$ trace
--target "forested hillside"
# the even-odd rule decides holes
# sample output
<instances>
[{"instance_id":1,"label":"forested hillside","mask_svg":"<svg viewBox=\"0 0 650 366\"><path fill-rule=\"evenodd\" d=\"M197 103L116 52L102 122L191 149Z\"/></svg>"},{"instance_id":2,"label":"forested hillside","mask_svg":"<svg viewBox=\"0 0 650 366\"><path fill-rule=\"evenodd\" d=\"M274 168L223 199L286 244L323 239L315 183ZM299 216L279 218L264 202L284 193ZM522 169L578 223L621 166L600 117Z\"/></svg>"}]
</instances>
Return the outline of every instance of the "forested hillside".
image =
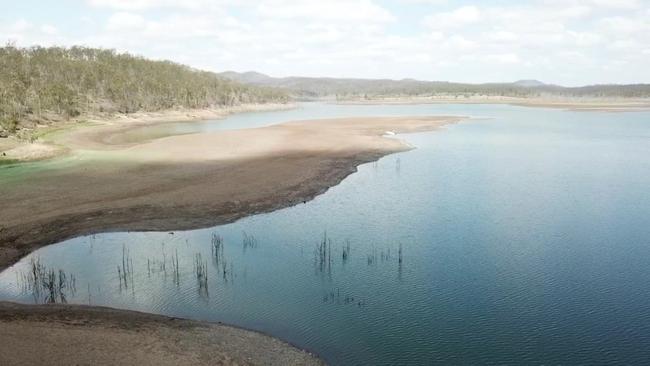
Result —
<instances>
[{"instance_id":1,"label":"forested hillside","mask_svg":"<svg viewBox=\"0 0 650 366\"><path fill-rule=\"evenodd\" d=\"M294 97L308 98L336 97L340 99L353 99L361 97L373 98L378 97L445 96L458 97L479 95L483 96L530 97L602 98L650 98L650 85L646 84L624 85L599 85L580 87L566 87L545 84L535 80L523 80L511 83L491 83L475 84L432 81L425 81L410 79L395 80L387 79L357 79L335 78L293 77L276 78L255 72L240 73L230 71L219 74L223 77L251 85L266 86L283 88L291 92Z\"/></svg>"},{"instance_id":2,"label":"forested hillside","mask_svg":"<svg viewBox=\"0 0 650 366\"><path fill-rule=\"evenodd\" d=\"M139 111L155 111L180 107L193 108L202 108L237 105L247 103L285 102L289 99L286 93L273 88L248 86L219 77L214 73L196 70L168 61L154 61L110 50L81 47L64 48L52 47L19 48L9 45L0 49L0 132L10 133L24 126L36 123L55 122L86 114L101 113L129 113Z\"/></svg>"}]
</instances>

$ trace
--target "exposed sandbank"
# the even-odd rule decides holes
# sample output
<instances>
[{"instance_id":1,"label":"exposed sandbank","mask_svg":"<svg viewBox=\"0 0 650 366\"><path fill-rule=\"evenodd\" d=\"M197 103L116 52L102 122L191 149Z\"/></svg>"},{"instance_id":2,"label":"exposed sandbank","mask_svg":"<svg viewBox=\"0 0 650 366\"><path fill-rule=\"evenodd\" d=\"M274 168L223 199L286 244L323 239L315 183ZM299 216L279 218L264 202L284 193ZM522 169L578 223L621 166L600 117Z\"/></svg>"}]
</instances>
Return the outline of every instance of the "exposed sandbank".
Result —
<instances>
[{"instance_id":1,"label":"exposed sandbank","mask_svg":"<svg viewBox=\"0 0 650 366\"><path fill-rule=\"evenodd\" d=\"M106 143L115 132L123 132L123 126L101 129L101 133L85 133L75 134L77 140L71 145L107 149L101 161L82 161L71 168L34 171L25 176L0 182L3 191L0 202L0 269L5 267L36 248L74 236L110 230L172 230L199 228L228 222L251 214L270 211L308 200L328 189L356 170L357 165L375 160L384 155L411 149L398 139L382 137L386 131L411 132L430 130L459 121L461 117L367 117L293 122L260 128L166 137L141 144L124 146Z\"/></svg>"},{"instance_id":2,"label":"exposed sandbank","mask_svg":"<svg viewBox=\"0 0 650 366\"><path fill-rule=\"evenodd\" d=\"M318 358L277 339L255 332L218 324L199 322L129 311L106 308L69 305L23 305L0 302L0 343L5 348L0 354L0 364L5 365L229 365L323 365Z\"/></svg>"}]
</instances>

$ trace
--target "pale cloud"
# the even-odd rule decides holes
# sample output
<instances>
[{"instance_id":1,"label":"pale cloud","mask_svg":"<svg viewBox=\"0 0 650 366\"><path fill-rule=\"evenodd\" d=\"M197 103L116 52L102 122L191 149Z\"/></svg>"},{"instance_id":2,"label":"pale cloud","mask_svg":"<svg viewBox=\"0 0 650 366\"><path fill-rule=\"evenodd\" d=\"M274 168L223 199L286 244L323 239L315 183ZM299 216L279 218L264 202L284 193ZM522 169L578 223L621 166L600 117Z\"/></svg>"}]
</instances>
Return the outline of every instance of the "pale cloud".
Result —
<instances>
[{"instance_id":1,"label":"pale cloud","mask_svg":"<svg viewBox=\"0 0 650 366\"><path fill-rule=\"evenodd\" d=\"M499 31L494 31L487 34L487 38L492 41L497 42L513 42L518 40L520 38L515 33L507 31L501 30Z\"/></svg>"},{"instance_id":2,"label":"pale cloud","mask_svg":"<svg viewBox=\"0 0 650 366\"><path fill-rule=\"evenodd\" d=\"M521 61L518 55L514 53L505 53L503 54L493 54L487 55L486 54L485 59L489 61L504 64L513 64L520 63Z\"/></svg>"},{"instance_id":3,"label":"pale cloud","mask_svg":"<svg viewBox=\"0 0 650 366\"><path fill-rule=\"evenodd\" d=\"M62 39L57 28L49 24L36 25L24 19L19 19L7 24L0 23L0 32L4 37L0 39L0 43L10 42L14 42L20 45L25 45L38 44L47 46L60 43Z\"/></svg>"},{"instance_id":4,"label":"pale cloud","mask_svg":"<svg viewBox=\"0 0 650 366\"><path fill-rule=\"evenodd\" d=\"M556 17L565 18L579 18L588 16L592 12L592 8L588 6L580 5L574 5L576 6L571 6L559 9L555 14Z\"/></svg>"},{"instance_id":5,"label":"pale cloud","mask_svg":"<svg viewBox=\"0 0 650 366\"><path fill-rule=\"evenodd\" d=\"M54 35L58 34L58 30L57 28L53 26L48 24L45 24L41 26L40 29L43 33L50 35Z\"/></svg>"},{"instance_id":6,"label":"pale cloud","mask_svg":"<svg viewBox=\"0 0 650 366\"><path fill-rule=\"evenodd\" d=\"M428 36L429 40L433 42L437 42L441 41L445 39L445 35L443 32L437 31L432 31Z\"/></svg>"},{"instance_id":7,"label":"pale cloud","mask_svg":"<svg viewBox=\"0 0 650 366\"><path fill-rule=\"evenodd\" d=\"M399 0L400 3L407 4L417 4L436 5L444 5L449 3L449 1L447 0Z\"/></svg>"},{"instance_id":8,"label":"pale cloud","mask_svg":"<svg viewBox=\"0 0 650 366\"><path fill-rule=\"evenodd\" d=\"M456 34L448 38L442 45L455 50L467 51L474 49L478 47L477 43L464 37L461 35Z\"/></svg>"},{"instance_id":9,"label":"pale cloud","mask_svg":"<svg viewBox=\"0 0 650 366\"><path fill-rule=\"evenodd\" d=\"M595 11L603 10L606 11L618 11L622 10L624 11L640 9L644 7L644 0L544 0L538 3L545 7L561 9L568 7L588 7Z\"/></svg>"},{"instance_id":10,"label":"pale cloud","mask_svg":"<svg viewBox=\"0 0 650 366\"><path fill-rule=\"evenodd\" d=\"M593 5L605 8L616 9L638 9L642 7L642 2L638 0L592 0L590 1Z\"/></svg>"},{"instance_id":11,"label":"pale cloud","mask_svg":"<svg viewBox=\"0 0 650 366\"><path fill-rule=\"evenodd\" d=\"M597 45L603 41L603 37L599 34L588 32L582 32L568 31L567 35L570 40L575 46L582 47L588 47Z\"/></svg>"},{"instance_id":12,"label":"pale cloud","mask_svg":"<svg viewBox=\"0 0 650 366\"><path fill-rule=\"evenodd\" d=\"M308 19L312 20L316 19L341 22L353 21L376 22L390 22L394 20L393 15L388 11L380 6L369 0L332 0L328 1L312 0L265 0L256 8L261 16L277 19Z\"/></svg>"},{"instance_id":13,"label":"pale cloud","mask_svg":"<svg viewBox=\"0 0 650 366\"><path fill-rule=\"evenodd\" d=\"M612 32L626 33L633 33L646 32L650 31L650 20L646 17L639 18L631 17L616 16L612 17L609 17L602 19L601 24L604 28Z\"/></svg>"},{"instance_id":14,"label":"pale cloud","mask_svg":"<svg viewBox=\"0 0 650 366\"><path fill-rule=\"evenodd\" d=\"M278 76L298 75L321 76L412 78L472 82L503 81L530 78L571 85L601 82L650 81L650 70L646 67L650 42L650 10L648 2L637 0L536 0L508 4L503 1L464 2L464 7L446 0L401 0L396 2L377 0L185 0L86 0L79 3L92 11L80 11L79 31L75 33L68 22L53 22L45 16L30 18L29 14L13 17L0 18L0 41L13 40L22 45L40 44L83 45L112 48L158 59L167 59L214 71L232 69L240 71L255 70Z\"/></svg>"},{"instance_id":15,"label":"pale cloud","mask_svg":"<svg viewBox=\"0 0 650 366\"><path fill-rule=\"evenodd\" d=\"M162 0L88 0L89 4L93 6L100 7L104 7L116 9L127 10L139 10L172 5L170 4L174 2Z\"/></svg>"},{"instance_id":16,"label":"pale cloud","mask_svg":"<svg viewBox=\"0 0 650 366\"><path fill-rule=\"evenodd\" d=\"M473 23L478 22L480 18L480 12L478 8L474 6L464 6L449 12L443 12L432 14L425 18L425 24L432 28L439 29L461 27Z\"/></svg>"},{"instance_id":17,"label":"pale cloud","mask_svg":"<svg viewBox=\"0 0 650 366\"><path fill-rule=\"evenodd\" d=\"M119 12L112 15L108 20L106 28L109 31L126 31L133 30L142 29L146 26L146 22L144 17L136 14L125 12Z\"/></svg>"},{"instance_id":18,"label":"pale cloud","mask_svg":"<svg viewBox=\"0 0 650 366\"><path fill-rule=\"evenodd\" d=\"M87 0L88 4L95 7L131 11L137 11L160 8L180 9L203 10L208 10L216 8L221 8L221 6L228 3L228 1L222 0L184 0L180 1L176 0Z\"/></svg>"},{"instance_id":19,"label":"pale cloud","mask_svg":"<svg viewBox=\"0 0 650 366\"><path fill-rule=\"evenodd\" d=\"M30 30L33 26L32 24L24 19L19 19L9 25L8 30L14 32L24 32Z\"/></svg>"}]
</instances>

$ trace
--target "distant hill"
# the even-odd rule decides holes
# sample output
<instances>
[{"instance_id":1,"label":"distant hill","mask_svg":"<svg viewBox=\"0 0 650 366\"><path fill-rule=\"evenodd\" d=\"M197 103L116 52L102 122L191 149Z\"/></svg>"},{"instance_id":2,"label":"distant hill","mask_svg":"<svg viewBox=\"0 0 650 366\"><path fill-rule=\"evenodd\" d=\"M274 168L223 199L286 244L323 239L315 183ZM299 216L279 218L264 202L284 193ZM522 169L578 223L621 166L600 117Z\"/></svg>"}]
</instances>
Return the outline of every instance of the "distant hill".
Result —
<instances>
[{"instance_id":1,"label":"distant hill","mask_svg":"<svg viewBox=\"0 0 650 366\"><path fill-rule=\"evenodd\" d=\"M430 96L435 95L446 96L468 96L475 95L521 97L540 97L544 96L610 98L641 98L650 97L650 85L646 84L620 85L599 85L579 87L565 87L548 84L535 80L521 80L510 83L490 83L476 84L435 81L425 81L410 79L395 80L387 79L322 78L308 77L289 77L277 78L255 72L239 73L231 71L219 75L228 79L252 85L269 86L285 89L295 98L314 98L335 97L341 99L410 96Z\"/></svg>"},{"instance_id":2,"label":"distant hill","mask_svg":"<svg viewBox=\"0 0 650 366\"><path fill-rule=\"evenodd\" d=\"M252 71L242 73L238 73L233 71L227 71L219 74L221 77L243 83L252 84L272 84L274 79L274 78L264 74Z\"/></svg>"},{"instance_id":3,"label":"distant hill","mask_svg":"<svg viewBox=\"0 0 650 366\"><path fill-rule=\"evenodd\" d=\"M0 48L0 137L37 123L55 123L74 117L97 113L130 113L140 111L154 111L178 108L204 108L237 105L247 103L286 102L289 96L286 91L242 83L221 77L214 73L198 70L168 61L154 61L110 50L81 47L64 48L52 47L17 48L10 45Z\"/></svg>"},{"instance_id":4,"label":"distant hill","mask_svg":"<svg viewBox=\"0 0 650 366\"><path fill-rule=\"evenodd\" d=\"M513 83L515 85L523 87L542 87L546 85L546 84L540 81L536 80L520 80Z\"/></svg>"}]
</instances>

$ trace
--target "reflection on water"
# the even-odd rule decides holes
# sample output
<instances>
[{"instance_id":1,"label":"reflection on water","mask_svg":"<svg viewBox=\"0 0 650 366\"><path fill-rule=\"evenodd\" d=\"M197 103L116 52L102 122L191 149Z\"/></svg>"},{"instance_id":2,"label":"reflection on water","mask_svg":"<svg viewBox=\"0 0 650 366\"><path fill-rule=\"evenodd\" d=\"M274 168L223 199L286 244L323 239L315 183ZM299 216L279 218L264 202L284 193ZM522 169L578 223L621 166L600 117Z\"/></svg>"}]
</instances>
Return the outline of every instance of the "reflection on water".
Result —
<instances>
[{"instance_id":1,"label":"reflection on water","mask_svg":"<svg viewBox=\"0 0 650 366\"><path fill-rule=\"evenodd\" d=\"M135 296L136 292L145 291L152 286L163 284L167 286L175 286L178 291L195 294L197 300L207 300L210 296L210 287L219 288L235 285L235 277L247 278L247 269L248 261L244 260L244 266L240 272L236 271L232 256L228 257L228 251L237 250L237 244L226 245L223 237L214 231L211 235L210 251L209 256L203 245L190 246L189 241L163 240L159 245L159 250L152 251L150 247L135 257L131 253L132 245L123 244L115 266L115 276L110 276L101 282L104 289L114 288L120 296ZM89 304L93 304L91 298L99 299L106 294L98 293L102 287L96 286L89 280L86 284L87 291L77 293L76 275L65 268L52 269L46 266L38 255L30 255L28 261L24 260L10 270L16 273L15 288L19 289L21 295L30 295L35 303L67 303L69 298L72 302L80 302L87 298ZM317 276L332 283L334 271L344 270L351 259L351 244L349 240L342 242L340 247L325 233L321 241L315 245L313 261L304 255L304 247L300 246L300 257L304 265L311 263ZM385 266L402 272L402 247L400 243L396 257L391 257L391 247L379 250L373 246L365 256L367 266ZM339 287L327 291L323 297L324 303L364 306L365 301L346 293L342 295ZM257 237L242 231L241 260L255 254L258 244ZM84 244L92 251L97 239L97 234L87 238ZM110 262L102 265L110 266Z\"/></svg>"},{"instance_id":2,"label":"reflection on water","mask_svg":"<svg viewBox=\"0 0 650 366\"><path fill-rule=\"evenodd\" d=\"M647 188L650 184L649 113L616 114L554 111L504 106L315 106L278 114L286 116L327 117L344 114L388 115L461 114L494 118L458 124L441 131L405 136L417 149L359 167L359 171L311 202L217 227L183 232L109 233L77 238L38 250L0 275L0 299L27 302L62 302L101 305L233 324L266 332L318 353L332 364L645 364L650 358L650 203ZM267 124L279 119L275 113L241 116L237 123ZM230 128L234 120L223 121Z\"/></svg>"},{"instance_id":3,"label":"reflection on water","mask_svg":"<svg viewBox=\"0 0 650 366\"><path fill-rule=\"evenodd\" d=\"M29 267L16 273L16 288L20 289L22 294L31 294L35 303L67 303L67 298L76 296L76 277L72 274L67 274L63 269L56 270L49 268L42 264L39 257L31 257L29 261Z\"/></svg>"}]
</instances>

